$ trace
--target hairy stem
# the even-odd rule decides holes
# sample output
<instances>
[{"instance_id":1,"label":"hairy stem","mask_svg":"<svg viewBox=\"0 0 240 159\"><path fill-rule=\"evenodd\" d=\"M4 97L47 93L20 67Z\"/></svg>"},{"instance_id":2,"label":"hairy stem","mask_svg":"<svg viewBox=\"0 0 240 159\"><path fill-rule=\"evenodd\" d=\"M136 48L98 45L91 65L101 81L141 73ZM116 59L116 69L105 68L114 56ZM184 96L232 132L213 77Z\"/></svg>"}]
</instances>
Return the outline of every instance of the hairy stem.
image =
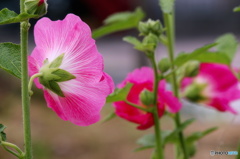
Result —
<instances>
[{"instance_id":1,"label":"hairy stem","mask_svg":"<svg viewBox=\"0 0 240 159\"><path fill-rule=\"evenodd\" d=\"M21 86L22 92L21 90L22 96L22 103L23 119L24 135L25 155L25 159L30 159L32 158L32 154L31 135L30 116L30 99L28 89L28 63L27 59L28 51L28 39L29 21L27 20L20 23L20 33L21 57L21 68L22 72L21 79ZM20 3L20 8L22 14L24 11L24 1L26 0L21 0Z\"/></svg>"},{"instance_id":2,"label":"hairy stem","mask_svg":"<svg viewBox=\"0 0 240 159\"><path fill-rule=\"evenodd\" d=\"M166 28L166 32L168 41L168 46L167 44L168 49L168 53L171 65L171 71L172 69L171 77L172 77L171 81L173 88L174 95L178 98L179 98L178 86L176 74L175 70L174 59L174 54L175 36L174 19L174 13L170 14L166 13L164 13L164 23ZM188 153L186 147L184 136L182 131L181 130L178 134L180 145L179 147L183 153L184 157L184 159L188 159ZM177 128L180 127L181 123L180 115L178 112L175 117L175 124ZM175 149L178 150L178 148Z\"/></svg>"},{"instance_id":3,"label":"hairy stem","mask_svg":"<svg viewBox=\"0 0 240 159\"><path fill-rule=\"evenodd\" d=\"M158 108L157 102L158 88L158 82L159 84L158 77L158 72L156 63L154 53L152 57L150 57L150 58L154 71L154 87L153 91L154 95L154 101L153 105L154 105L153 113L154 122L154 126L156 141L156 159L164 159L163 145L162 144L161 132L159 119Z\"/></svg>"}]
</instances>

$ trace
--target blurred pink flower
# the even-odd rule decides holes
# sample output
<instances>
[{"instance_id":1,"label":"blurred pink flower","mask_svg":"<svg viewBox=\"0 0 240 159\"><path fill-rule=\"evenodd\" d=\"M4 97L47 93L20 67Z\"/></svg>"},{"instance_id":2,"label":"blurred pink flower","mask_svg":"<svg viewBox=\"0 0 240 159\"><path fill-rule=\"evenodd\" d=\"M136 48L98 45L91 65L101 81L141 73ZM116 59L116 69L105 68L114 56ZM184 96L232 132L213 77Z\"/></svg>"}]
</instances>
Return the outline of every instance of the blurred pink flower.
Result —
<instances>
[{"instance_id":1,"label":"blurred pink flower","mask_svg":"<svg viewBox=\"0 0 240 159\"><path fill-rule=\"evenodd\" d=\"M89 26L85 23L77 16L69 13L64 20L52 21L47 18L43 18L36 23L34 30L34 34L36 46L29 58L29 75L31 76L40 72L47 65L46 61L52 62L63 54L64 54L62 61L60 59L59 69L64 70L75 77L68 80L57 82L58 87L62 91L63 95L61 96L48 89L44 84L39 82L39 78L34 80L36 86L44 91L44 96L48 106L54 110L61 119L68 120L73 123L80 126L86 126L94 123L98 121L100 117L100 111L104 104L107 96L113 91L114 85L111 77L103 72L103 60L101 55L98 51L94 40L91 36L91 32Z\"/></svg>"},{"instance_id":2,"label":"blurred pink flower","mask_svg":"<svg viewBox=\"0 0 240 159\"><path fill-rule=\"evenodd\" d=\"M144 108L148 107L142 103L139 96L142 91L146 89L150 91L153 91L154 74L152 68L147 67L143 67L139 69L136 69L132 72L128 74L126 78L122 83L118 85L119 88L123 88L127 83L132 83L133 85L127 97L127 100L132 103L136 104ZM154 121L153 118L152 113L144 111L127 104L127 103L123 101L118 101L120 102L114 102L113 104L116 109L116 114L121 117L131 122L133 122L139 124L138 129L143 130L149 128L154 125ZM172 92L169 91L165 89L166 85L166 84L165 80L161 80L159 83L158 92L158 103L159 117L161 117L166 109L172 113L174 113L178 112L181 108L181 104L176 97L173 96Z\"/></svg>"},{"instance_id":3,"label":"blurred pink flower","mask_svg":"<svg viewBox=\"0 0 240 159\"><path fill-rule=\"evenodd\" d=\"M230 102L232 101L240 98L240 91L237 78L235 76L227 65L220 64L206 63L202 63L200 66L199 74L195 77L191 78L185 78L182 82L182 90L189 100L195 102L204 104L214 108L220 111L229 111L235 114L237 112L232 108L230 106Z\"/></svg>"}]
</instances>

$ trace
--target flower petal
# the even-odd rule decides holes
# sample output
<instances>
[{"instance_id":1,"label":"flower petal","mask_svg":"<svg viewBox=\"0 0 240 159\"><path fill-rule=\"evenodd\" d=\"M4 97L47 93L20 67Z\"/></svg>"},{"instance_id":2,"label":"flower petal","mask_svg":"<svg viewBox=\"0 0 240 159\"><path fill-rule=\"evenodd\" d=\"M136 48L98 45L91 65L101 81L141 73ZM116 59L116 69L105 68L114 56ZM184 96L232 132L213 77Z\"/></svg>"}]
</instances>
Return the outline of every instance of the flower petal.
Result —
<instances>
[{"instance_id":1,"label":"flower petal","mask_svg":"<svg viewBox=\"0 0 240 159\"><path fill-rule=\"evenodd\" d=\"M228 89L233 85L235 85L238 81L237 79L230 69L227 65L219 64L206 63L202 63L200 66L200 72L198 76L202 77L209 80L209 81L213 86L216 90L217 91L224 91Z\"/></svg>"},{"instance_id":2,"label":"flower petal","mask_svg":"<svg viewBox=\"0 0 240 159\"><path fill-rule=\"evenodd\" d=\"M99 53L96 47L94 39L92 39L91 35L91 31L87 24L82 21L79 17L69 13L63 21L52 21L47 18L43 18L37 22L34 29L35 41L37 46L35 50L42 50L40 51L34 51L31 55L38 63L40 67L43 65L43 60L48 59L50 63L60 55L64 53L64 58L60 68L65 70L76 76L80 80L87 83L93 81L97 81L101 78L101 74L103 70L103 62L102 57Z\"/></svg>"},{"instance_id":3,"label":"flower petal","mask_svg":"<svg viewBox=\"0 0 240 159\"><path fill-rule=\"evenodd\" d=\"M182 106L181 102L175 97L171 91L166 90L166 80L162 80L159 82L158 93L158 102L159 108L162 103L166 104L166 109L172 113L176 113L176 112L180 111L180 110Z\"/></svg>"},{"instance_id":4,"label":"flower petal","mask_svg":"<svg viewBox=\"0 0 240 159\"><path fill-rule=\"evenodd\" d=\"M68 87L68 90L64 89L63 88L65 97L61 97L49 91L44 91L45 98L49 107L53 109L59 116L61 118L64 120L68 120L77 125L82 126L87 126L94 123L98 121L100 117L100 112L105 103L106 97L106 96L112 92L113 88L109 86L110 80L109 76L104 75L104 79L100 82L94 84L92 83L86 84L82 84L77 81L74 81L78 83L74 83L70 86L76 86L71 88ZM113 85L111 82L110 86ZM62 83L60 86L63 87Z\"/></svg>"},{"instance_id":5,"label":"flower petal","mask_svg":"<svg viewBox=\"0 0 240 159\"><path fill-rule=\"evenodd\" d=\"M154 74L152 68L148 67L142 67L139 69L135 69L133 72L129 73L122 83L117 86L120 88L121 88L125 86L128 82L136 84L141 83L145 83L145 82L149 83L153 83L154 79Z\"/></svg>"},{"instance_id":6,"label":"flower petal","mask_svg":"<svg viewBox=\"0 0 240 159\"><path fill-rule=\"evenodd\" d=\"M234 114L238 114L237 113L233 108L232 109L228 100L220 97L216 97L212 99L211 102L208 103L208 105L213 107L217 109L218 110L223 112L228 111Z\"/></svg>"}]
</instances>

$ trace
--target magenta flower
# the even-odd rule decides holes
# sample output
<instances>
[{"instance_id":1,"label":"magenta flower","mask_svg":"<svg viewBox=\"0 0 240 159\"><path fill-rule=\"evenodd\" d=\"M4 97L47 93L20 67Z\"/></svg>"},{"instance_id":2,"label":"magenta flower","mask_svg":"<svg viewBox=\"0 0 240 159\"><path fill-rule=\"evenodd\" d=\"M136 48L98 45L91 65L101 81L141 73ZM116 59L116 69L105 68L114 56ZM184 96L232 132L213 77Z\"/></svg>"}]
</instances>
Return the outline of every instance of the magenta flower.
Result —
<instances>
[{"instance_id":1,"label":"magenta flower","mask_svg":"<svg viewBox=\"0 0 240 159\"><path fill-rule=\"evenodd\" d=\"M61 119L68 120L73 123L80 126L86 126L94 123L98 121L100 117L100 111L105 103L105 99L113 90L113 82L110 76L103 72L103 61L102 57L98 51L94 41L91 37L91 31L87 24L82 21L78 16L69 13L63 21L52 21L47 18L43 18L36 23L34 30L34 34L36 46L29 58L29 75L40 74L40 77L34 80L36 86L44 91L44 96L48 106L54 110Z\"/></svg>"},{"instance_id":2,"label":"magenta flower","mask_svg":"<svg viewBox=\"0 0 240 159\"><path fill-rule=\"evenodd\" d=\"M135 69L133 72L129 73L125 80L120 84L118 86L119 88L123 88L127 83L132 83L133 85L127 97L127 100L132 103L136 104L144 108L148 107L142 103L139 96L142 91L146 89L150 91L153 91L154 74L152 69L148 67L143 67L139 69ZM134 123L139 124L138 129L143 130L151 127L154 123L152 113L143 111L128 104L124 101L121 101L113 103L115 108L116 108L116 114L121 117L129 121ZM158 109L159 117L161 117L166 109L170 111L171 113L175 113L179 111L181 108L181 104L176 97L173 96L172 92L169 91L165 89L166 84L165 80L161 80L159 83L158 92Z\"/></svg>"},{"instance_id":3,"label":"magenta flower","mask_svg":"<svg viewBox=\"0 0 240 159\"><path fill-rule=\"evenodd\" d=\"M202 63L200 66L199 74L195 77L191 78L185 78L182 82L182 90L184 95L191 101L204 104L214 108L220 111L229 111L233 113L237 112L230 107L230 102L232 101L240 98L240 91L238 87L238 81L236 77L227 65L220 64Z\"/></svg>"}]
</instances>

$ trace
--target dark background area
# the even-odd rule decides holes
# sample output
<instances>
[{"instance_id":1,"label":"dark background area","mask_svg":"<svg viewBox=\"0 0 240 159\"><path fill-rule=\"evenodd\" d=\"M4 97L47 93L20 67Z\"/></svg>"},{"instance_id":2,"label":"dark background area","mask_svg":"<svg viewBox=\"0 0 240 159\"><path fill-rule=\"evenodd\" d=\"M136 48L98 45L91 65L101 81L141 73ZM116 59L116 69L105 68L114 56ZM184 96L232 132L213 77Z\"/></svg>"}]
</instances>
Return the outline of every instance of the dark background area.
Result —
<instances>
[{"instance_id":1,"label":"dark background area","mask_svg":"<svg viewBox=\"0 0 240 159\"><path fill-rule=\"evenodd\" d=\"M240 13L233 13L232 11L235 6L239 5L239 2L236 0L176 0L176 24L177 28L176 32L178 37L205 36L209 36L209 34L218 35L227 32L239 33L240 21L239 17ZM129 11L134 10L137 6L141 6L146 13L148 18L157 19L162 19L158 4L158 0L133 0L129 1L125 0L69 0L48 0L49 7L48 8L48 14L44 16L46 16L53 20L63 19L67 13L73 13L78 15L85 21L89 24L92 29L100 26L105 18L111 14L122 11ZM18 1L16 0L0 0L0 8L6 7L19 13ZM10 25L6 26L1 26L0 33L10 30L9 34L14 35L13 29L14 25ZM31 20L33 26L36 20ZM1 35L0 39L1 41L5 38Z\"/></svg>"}]
</instances>

